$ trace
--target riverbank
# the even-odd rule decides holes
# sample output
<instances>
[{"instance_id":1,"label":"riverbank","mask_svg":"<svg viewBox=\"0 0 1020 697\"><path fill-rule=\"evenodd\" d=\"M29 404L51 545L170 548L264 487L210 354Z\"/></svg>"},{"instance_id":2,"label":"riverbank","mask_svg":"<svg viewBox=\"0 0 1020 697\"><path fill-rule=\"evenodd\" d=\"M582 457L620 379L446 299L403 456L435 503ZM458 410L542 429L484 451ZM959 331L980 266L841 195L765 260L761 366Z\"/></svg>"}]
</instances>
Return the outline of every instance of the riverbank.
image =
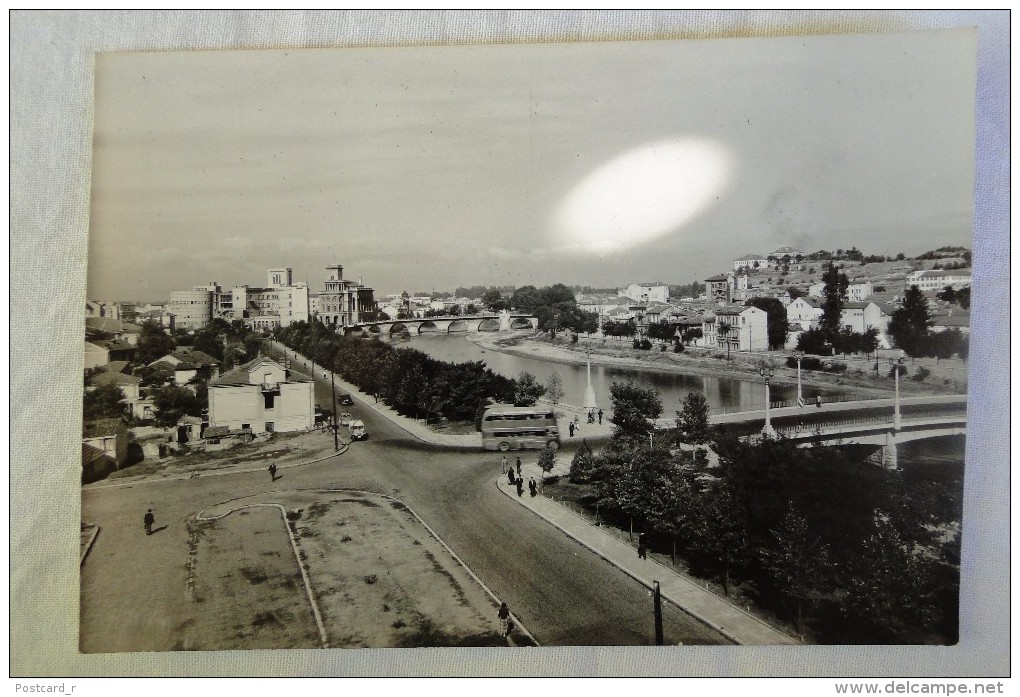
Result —
<instances>
[{"instance_id":1,"label":"riverbank","mask_svg":"<svg viewBox=\"0 0 1020 697\"><path fill-rule=\"evenodd\" d=\"M485 349L562 364L585 365L589 351L592 364L663 373L672 373L750 381L760 381L759 369L763 363L770 363L774 370L773 384L797 386L797 368L786 368L785 361L792 352L732 352L729 357L712 350L690 348L679 354L661 350L656 345L650 352L632 348L629 340L582 338L575 344L567 338L551 340L544 334L536 334L530 331L468 334L468 340ZM831 360L848 365L844 373L829 373L801 370L801 384L845 394L855 394L864 397L891 397L895 388L894 380L888 377L890 368L886 357L879 357L880 371L876 376L873 359L837 357ZM960 394L966 391L966 364L958 359L935 361L931 359L906 360L909 375L900 380L900 393L906 396L945 394ZM923 366L931 374L921 382L910 379Z\"/></svg>"}]
</instances>

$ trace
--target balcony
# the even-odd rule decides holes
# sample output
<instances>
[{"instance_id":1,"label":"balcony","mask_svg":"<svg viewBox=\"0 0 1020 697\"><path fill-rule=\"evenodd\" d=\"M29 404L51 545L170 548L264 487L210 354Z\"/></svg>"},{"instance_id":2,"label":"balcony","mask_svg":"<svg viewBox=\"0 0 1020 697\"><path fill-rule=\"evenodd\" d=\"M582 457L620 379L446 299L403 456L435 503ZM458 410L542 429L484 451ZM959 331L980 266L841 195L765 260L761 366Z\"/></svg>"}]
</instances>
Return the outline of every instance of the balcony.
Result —
<instances>
[{"instance_id":1,"label":"balcony","mask_svg":"<svg viewBox=\"0 0 1020 697\"><path fill-rule=\"evenodd\" d=\"M261 392L266 393L279 393L280 389L279 382L273 382L263 381L260 385Z\"/></svg>"}]
</instances>

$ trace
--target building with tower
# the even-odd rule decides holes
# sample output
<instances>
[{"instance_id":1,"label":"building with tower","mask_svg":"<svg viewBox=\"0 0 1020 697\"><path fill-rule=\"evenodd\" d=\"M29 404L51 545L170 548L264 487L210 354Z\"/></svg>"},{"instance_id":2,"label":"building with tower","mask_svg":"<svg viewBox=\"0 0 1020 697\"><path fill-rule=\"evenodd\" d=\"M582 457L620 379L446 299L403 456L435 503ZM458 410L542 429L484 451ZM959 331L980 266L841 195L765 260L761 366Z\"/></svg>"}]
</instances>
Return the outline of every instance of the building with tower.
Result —
<instances>
[{"instance_id":1,"label":"building with tower","mask_svg":"<svg viewBox=\"0 0 1020 697\"><path fill-rule=\"evenodd\" d=\"M323 291L318 294L316 319L327 326L336 329L357 324L365 320L364 316L371 312L373 317L377 308L374 299L374 290L357 282L343 279L343 265L326 266L328 274Z\"/></svg>"}]
</instances>

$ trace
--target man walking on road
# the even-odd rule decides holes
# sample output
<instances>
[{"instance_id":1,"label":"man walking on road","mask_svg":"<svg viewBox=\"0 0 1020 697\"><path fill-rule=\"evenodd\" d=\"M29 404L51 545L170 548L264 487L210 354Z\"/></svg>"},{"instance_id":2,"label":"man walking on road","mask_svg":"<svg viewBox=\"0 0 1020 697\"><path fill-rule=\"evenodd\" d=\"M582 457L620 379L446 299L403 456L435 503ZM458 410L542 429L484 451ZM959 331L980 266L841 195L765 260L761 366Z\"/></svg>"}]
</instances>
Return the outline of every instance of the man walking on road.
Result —
<instances>
[{"instance_id":1,"label":"man walking on road","mask_svg":"<svg viewBox=\"0 0 1020 697\"><path fill-rule=\"evenodd\" d=\"M603 416L603 410L600 408L597 415L598 417L598 422L600 426L602 424Z\"/></svg>"},{"instance_id":2,"label":"man walking on road","mask_svg":"<svg viewBox=\"0 0 1020 697\"><path fill-rule=\"evenodd\" d=\"M638 557L642 559L647 559L647 549L646 536L644 532L639 534L638 543Z\"/></svg>"},{"instance_id":3,"label":"man walking on road","mask_svg":"<svg viewBox=\"0 0 1020 697\"><path fill-rule=\"evenodd\" d=\"M143 517L143 522L147 536L152 534L152 527L154 524L154 516L151 507Z\"/></svg>"},{"instance_id":4,"label":"man walking on road","mask_svg":"<svg viewBox=\"0 0 1020 697\"><path fill-rule=\"evenodd\" d=\"M277 468L275 464L276 463L271 463L271 464L268 469L268 470L271 475L271 480L275 483Z\"/></svg>"},{"instance_id":5,"label":"man walking on road","mask_svg":"<svg viewBox=\"0 0 1020 697\"><path fill-rule=\"evenodd\" d=\"M516 468L517 476L520 477L522 469L522 464L519 455L516 459Z\"/></svg>"},{"instance_id":6,"label":"man walking on road","mask_svg":"<svg viewBox=\"0 0 1020 697\"><path fill-rule=\"evenodd\" d=\"M500 621L501 633L504 638L509 635L509 612L507 604L503 602L500 607L498 613L498 617Z\"/></svg>"},{"instance_id":7,"label":"man walking on road","mask_svg":"<svg viewBox=\"0 0 1020 697\"><path fill-rule=\"evenodd\" d=\"M501 468L501 473L505 475L507 471L508 467L508 460L505 454L502 457L501 465L502 469Z\"/></svg>"}]
</instances>

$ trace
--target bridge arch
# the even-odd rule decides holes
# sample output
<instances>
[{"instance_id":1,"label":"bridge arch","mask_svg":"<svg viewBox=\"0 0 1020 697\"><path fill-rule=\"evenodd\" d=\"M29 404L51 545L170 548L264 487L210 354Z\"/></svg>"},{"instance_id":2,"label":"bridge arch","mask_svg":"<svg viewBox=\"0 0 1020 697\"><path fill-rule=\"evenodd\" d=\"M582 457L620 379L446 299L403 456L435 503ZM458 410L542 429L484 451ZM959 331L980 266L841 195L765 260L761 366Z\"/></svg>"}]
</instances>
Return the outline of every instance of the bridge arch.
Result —
<instances>
[{"instance_id":1,"label":"bridge arch","mask_svg":"<svg viewBox=\"0 0 1020 697\"><path fill-rule=\"evenodd\" d=\"M430 321L426 321L419 324L418 329L418 335L439 333L439 329L438 325L434 322Z\"/></svg>"},{"instance_id":2,"label":"bridge arch","mask_svg":"<svg viewBox=\"0 0 1020 697\"><path fill-rule=\"evenodd\" d=\"M470 331L470 329L467 322L463 320L454 320L449 323L447 330L448 333L465 333Z\"/></svg>"},{"instance_id":3,"label":"bridge arch","mask_svg":"<svg viewBox=\"0 0 1020 697\"><path fill-rule=\"evenodd\" d=\"M529 319L521 317L511 319L510 328L511 330L522 329L532 329L533 325Z\"/></svg>"},{"instance_id":4,"label":"bridge arch","mask_svg":"<svg viewBox=\"0 0 1020 697\"><path fill-rule=\"evenodd\" d=\"M498 332L500 328L499 318L487 318L483 319L478 323L477 330L479 332Z\"/></svg>"},{"instance_id":5,"label":"bridge arch","mask_svg":"<svg viewBox=\"0 0 1020 697\"><path fill-rule=\"evenodd\" d=\"M389 331L390 336L393 336L403 334L410 334L410 330L408 326L401 322L396 322L391 325Z\"/></svg>"},{"instance_id":6,"label":"bridge arch","mask_svg":"<svg viewBox=\"0 0 1020 697\"><path fill-rule=\"evenodd\" d=\"M381 329L378 325L373 325L368 327L368 332L372 334L377 335L381 334L382 330Z\"/></svg>"}]
</instances>

